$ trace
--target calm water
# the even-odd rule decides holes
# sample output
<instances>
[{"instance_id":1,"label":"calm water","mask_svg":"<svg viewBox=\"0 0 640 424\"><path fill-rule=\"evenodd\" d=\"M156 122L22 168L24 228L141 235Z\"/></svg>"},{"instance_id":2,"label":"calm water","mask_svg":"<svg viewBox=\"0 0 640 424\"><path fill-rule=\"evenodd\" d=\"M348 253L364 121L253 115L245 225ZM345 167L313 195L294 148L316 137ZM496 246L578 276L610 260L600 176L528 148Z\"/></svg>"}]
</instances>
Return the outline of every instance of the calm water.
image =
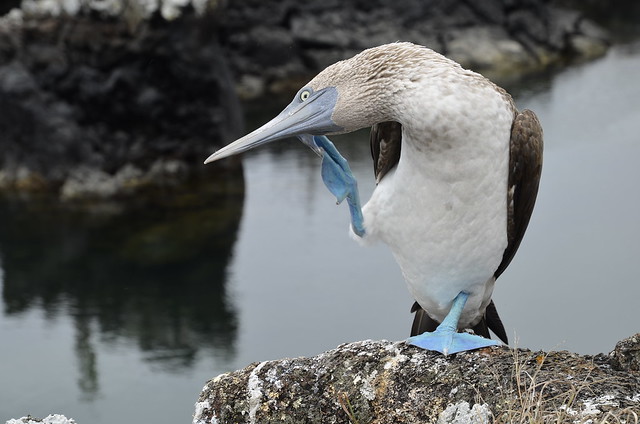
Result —
<instances>
[{"instance_id":1,"label":"calm water","mask_svg":"<svg viewBox=\"0 0 640 424\"><path fill-rule=\"evenodd\" d=\"M362 249L347 237L348 217L346 205L336 206L319 178L319 159L296 141L285 141L245 155L245 198L238 194L223 197L205 190L196 191L178 208L136 208L122 215L82 215L37 204L3 200L0 204L0 282L3 291L0 306L0 420L31 414L40 417L56 411L75 418L80 424L121 422L190 423L194 403L205 381L219 373L243 367L253 361L320 353L340 343L365 339L404 339L409 331L411 301L391 253L383 246ZM515 88L519 107L535 109L543 124L546 138L545 166L538 202L527 234L515 260L497 283L494 297L511 338L520 346L535 349L566 349L582 353L608 352L617 340L640 331L640 265L639 257L640 153L640 45L614 48L606 58ZM366 132L334 139L350 160L365 199L373 188ZM260 105L275 112L282 105Z\"/></svg>"}]
</instances>

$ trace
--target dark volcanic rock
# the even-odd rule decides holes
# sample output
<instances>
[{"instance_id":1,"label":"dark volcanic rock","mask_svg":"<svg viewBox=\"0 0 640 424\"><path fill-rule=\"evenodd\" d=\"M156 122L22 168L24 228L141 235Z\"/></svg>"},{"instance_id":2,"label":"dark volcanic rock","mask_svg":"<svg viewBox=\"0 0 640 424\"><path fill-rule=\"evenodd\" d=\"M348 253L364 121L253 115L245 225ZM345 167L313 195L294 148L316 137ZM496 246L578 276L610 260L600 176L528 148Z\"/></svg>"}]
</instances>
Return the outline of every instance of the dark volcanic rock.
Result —
<instances>
[{"instance_id":1,"label":"dark volcanic rock","mask_svg":"<svg viewBox=\"0 0 640 424\"><path fill-rule=\"evenodd\" d=\"M319 0L300 2L289 0L263 0L263 1L229 2L223 12L226 18L221 21L221 40L240 85L258 86L269 92L284 88L280 83L283 78L296 78L293 87L335 61L347 58L369 47L396 41L410 41L430 47L469 67L495 78L507 78L517 74L537 71L568 60L592 58L603 54L607 47L606 35L578 13L553 7L545 0L489 0L480 2L471 0L425 0L374 1L352 0L345 1ZM242 91L252 96L263 93L254 89Z\"/></svg>"},{"instance_id":2,"label":"dark volcanic rock","mask_svg":"<svg viewBox=\"0 0 640 424\"><path fill-rule=\"evenodd\" d=\"M616 343L615 349L610 354L610 361L615 370L640 373L640 333Z\"/></svg>"},{"instance_id":3,"label":"dark volcanic rock","mask_svg":"<svg viewBox=\"0 0 640 424\"><path fill-rule=\"evenodd\" d=\"M248 99L275 92L289 94L324 67L373 46L400 40L426 45L491 78L505 79L574 59L592 58L606 51L605 33L577 12L552 7L546 0L397 0L392 2L380 0L252 0L231 2L167 1L160 3L117 0L90 2L24 0L21 11L13 10L0 20L0 190L58 190L62 198L111 197L131 193L158 179L177 181L200 167L201 161L214 149L239 135L240 115L236 94ZM238 160L226 160L217 165L218 169L234 168L239 173ZM2 2L5 9L16 3Z\"/></svg>"},{"instance_id":4,"label":"dark volcanic rock","mask_svg":"<svg viewBox=\"0 0 640 424\"><path fill-rule=\"evenodd\" d=\"M608 363L568 352L533 352L521 349L491 348L458 354L447 357L407 345L403 342L366 341L347 344L312 358L299 358L255 363L242 370L218 376L206 384L196 405L193 424L216 423L356 423L443 423L534 422L586 422L591 419L607 417L613 422L633 422L640 410L640 377L636 374L613 370Z\"/></svg>"},{"instance_id":5,"label":"dark volcanic rock","mask_svg":"<svg viewBox=\"0 0 640 424\"><path fill-rule=\"evenodd\" d=\"M156 15L134 24L123 18L104 17L96 13L80 13L76 16L26 15L0 21L0 177L0 187L6 189L59 189L62 196L71 198L93 193L100 197L111 197L153 181L163 163L173 163L189 171L212 151L237 136L240 130L240 110L227 67L217 43L215 18L210 15L199 17L192 12L187 12L178 19L167 21ZM167 169L166 176L171 178L183 176ZM224 165L237 167L237 162L229 161Z\"/></svg>"}]
</instances>

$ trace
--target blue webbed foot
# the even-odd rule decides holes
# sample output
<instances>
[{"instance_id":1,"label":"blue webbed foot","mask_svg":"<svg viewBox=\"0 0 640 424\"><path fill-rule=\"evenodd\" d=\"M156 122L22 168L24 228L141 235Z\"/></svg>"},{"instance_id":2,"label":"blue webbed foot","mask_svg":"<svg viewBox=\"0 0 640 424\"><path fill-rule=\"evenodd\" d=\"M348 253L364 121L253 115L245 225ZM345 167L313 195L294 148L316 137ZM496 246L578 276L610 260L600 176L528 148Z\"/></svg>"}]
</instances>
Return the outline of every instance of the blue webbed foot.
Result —
<instances>
[{"instance_id":1,"label":"blue webbed foot","mask_svg":"<svg viewBox=\"0 0 640 424\"><path fill-rule=\"evenodd\" d=\"M468 297L468 293L462 292L454 299L453 304L449 313L434 332L426 332L422 334L408 338L407 343L421 348L440 352L445 355L487 347L500 345L497 341L474 335L467 333L457 333L457 327L460 316Z\"/></svg>"},{"instance_id":2,"label":"blue webbed foot","mask_svg":"<svg viewBox=\"0 0 640 424\"><path fill-rule=\"evenodd\" d=\"M336 198L338 204L350 195L357 194L357 183L351 171L347 161L342 157L333 144L325 137L314 136L314 140L317 145L323 149L322 172L322 177L325 184L329 190Z\"/></svg>"},{"instance_id":3,"label":"blue webbed foot","mask_svg":"<svg viewBox=\"0 0 640 424\"><path fill-rule=\"evenodd\" d=\"M441 352L445 355L482 348L490 346L496 346L500 344L496 341L479 336L467 333L458 333L454 331L439 331L437 329L431 333L427 332L420 335L411 337L407 339L407 343L424 349Z\"/></svg>"},{"instance_id":4,"label":"blue webbed foot","mask_svg":"<svg viewBox=\"0 0 640 424\"><path fill-rule=\"evenodd\" d=\"M360 236L364 236L364 225L356 179L354 177L347 161L338 151L330 140L324 136L314 136L313 140L317 146L323 149L322 169L321 173L323 181L328 189L336 198L338 204L347 199L351 215L352 226L355 233Z\"/></svg>"}]
</instances>

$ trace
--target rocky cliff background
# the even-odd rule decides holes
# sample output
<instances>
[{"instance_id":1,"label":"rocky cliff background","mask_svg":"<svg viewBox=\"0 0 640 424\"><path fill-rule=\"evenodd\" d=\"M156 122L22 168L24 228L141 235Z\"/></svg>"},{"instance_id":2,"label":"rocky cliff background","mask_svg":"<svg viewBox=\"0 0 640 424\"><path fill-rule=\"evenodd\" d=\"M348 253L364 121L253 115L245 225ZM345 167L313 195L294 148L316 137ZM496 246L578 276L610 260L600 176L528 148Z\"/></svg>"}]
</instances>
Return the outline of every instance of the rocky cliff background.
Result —
<instances>
[{"instance_id":1,"label":"rocky cliff background","mask_svg":"<svg viewBox=\"0 0 640 424\"><path fill-rule=\"evenodd\" d=\"M257 99L269 94L286 96L327 65L375 45L401 40L424 44L501 82L577 60L591 59L607 51L607 34L579 12L542 0L490 0L481 2L448 0L350 1L327 0L306 2L270 0L225 1L189 0L158 1L146 0L11 0L0 3L0 128L0 190L7 192L48 192L63 200L127 197L159 184L177 184L204 171L200 160L242 132L242 116L238 100ZM215 166L211 172L241 172L238 161L229 160Z\"/></svg>"}]
</instances>

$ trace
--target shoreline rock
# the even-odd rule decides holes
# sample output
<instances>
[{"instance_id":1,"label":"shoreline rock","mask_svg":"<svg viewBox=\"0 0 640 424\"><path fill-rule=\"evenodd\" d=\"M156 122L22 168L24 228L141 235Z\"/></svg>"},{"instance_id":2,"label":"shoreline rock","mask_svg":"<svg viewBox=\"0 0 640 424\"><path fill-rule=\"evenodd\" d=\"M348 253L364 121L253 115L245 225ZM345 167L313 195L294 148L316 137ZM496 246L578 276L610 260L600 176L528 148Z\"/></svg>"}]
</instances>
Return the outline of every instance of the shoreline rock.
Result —
<instances>
[{"instance_id":1,"label":"shoreline rock","mask_svg":"<svg viewBox=\"0 0 640 424\"><path fill-rule=\"evenodd\" d=\"M222 44L238 83L240 95L246 100L268 94L294 92L304 81L332 63L350 57L366 48L400 40L425 45L494 80L498 83L572 62L589 60L604 55L609 45L607 33L577 11L559 7L544 1L504 0L468 1L435 0L431 1L411 0L397 2L352 0L348 1L318 0L301 3L292 1L266 0L252 3L231 2L223 9L220 29Z\"/></svg>"},{"instance_id":2,"label":"shoreline rock","mask_svg":"<svg viewBox=\"0 0 640 424\"><path fill-rule=\"evenodd\" d=\"M181 14L166 10L170 2L154 3L160 9L148 10L142 7L147 3L113 0L106 2L42 1L24 0L21 10L14 10L0 19L0 122L0 192L57 192L61 201L74 201L81 198L106 199L131 196L158 186L178 186L188 176L212 172L202 166L202 160L216 148L235 138L242 130L242 116L229 71L215 34L216 18L185 2L180 8ZM239 160L232 160L210 168L236 179L242 172Z\"/></svg>"},{"instance_id":3,"label":"shoreline rock","mask_svg":"<svg viewBox=\"0 0 640 424\"><path fill-rule=\"evenodd\" d=\"M606 52L607 34L577 12L556 7L543 0L488 0L484 2L448 0L386 2L381 0L313 0L301 3L293 0L264 0L257 2L221 2L213 0L166 0L159 2L116 0L23 0L21 9L14 9L0 18L0 160L0 192L55 192L62 201L124 198L172 181L178 185L185 175L202 173L201 160L242 133L242 115L239 99L255 99L268 94L288 95L324 67L375 45L401 40L422 43L497 81L577 60L588 60ZM212 166L234 178L242 172L240 160L228 160Z\"/></svg>"},{"instance_id":4,"label":"shoreline rock","mask_svg":"<svg viewBox=\"0 0 640 424\"><path fill-rule=\"evenodd\" d=\"M609 355L583 356L565 351L555 352L533 352L524 349L490 348L443 357L438 353L421 350L401 342L367 341L345 344L314 357L287 359L254 363L243 369L216 377L206 384L195 406L194 424L211 424L269 422L294 423L412 423L527 422L535 417L541 422L546 419L556 422L584 422L589 419L609 417L614 422L626 419L633 423L640 413L640 374L632 367L615 365L629 362L619 359L634 353L637 367L640 338L639 334L618 343L615 350Z\"/></svg>"},{"instance_id":5,"label":"shoreline rock","mask_svg":"<svg viewBox=\"0 0 640 424\"><path fill-rule=\"evenodd\" d=\"M6 421L6 424L77 424L75 420L71 418L68 418L63 415L57 414L51 414L46 417L42 419L36 418L30 416L22 417L18 419L10 419Z\"/></svg>"}]
</instances>

